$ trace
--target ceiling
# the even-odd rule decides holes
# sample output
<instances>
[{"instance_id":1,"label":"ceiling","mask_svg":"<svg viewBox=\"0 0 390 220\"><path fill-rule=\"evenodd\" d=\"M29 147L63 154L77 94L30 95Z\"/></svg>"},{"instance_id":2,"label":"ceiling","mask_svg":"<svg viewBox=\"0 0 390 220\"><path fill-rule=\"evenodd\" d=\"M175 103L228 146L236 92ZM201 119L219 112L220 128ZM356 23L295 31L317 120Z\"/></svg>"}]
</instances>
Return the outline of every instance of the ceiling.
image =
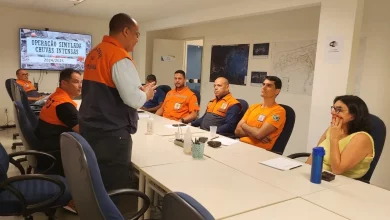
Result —
<instances>
[{"instance_id":1,"label":"ceiling","mask_svg":"<svg viewBox=\"0 0 390 220\"><path fill-rule=\"evenodd\" d=\"M4 6L34 10L44 11L72 15L84 16L105 19L110 19L114 14L122 12L129 14L139 22L143 22L161 19L175 16L201 10L225 5L231 3L236 2L236 0L88 0L76 5L70 0L0 0L0 6Z\"/></svg>"}]
</instances>

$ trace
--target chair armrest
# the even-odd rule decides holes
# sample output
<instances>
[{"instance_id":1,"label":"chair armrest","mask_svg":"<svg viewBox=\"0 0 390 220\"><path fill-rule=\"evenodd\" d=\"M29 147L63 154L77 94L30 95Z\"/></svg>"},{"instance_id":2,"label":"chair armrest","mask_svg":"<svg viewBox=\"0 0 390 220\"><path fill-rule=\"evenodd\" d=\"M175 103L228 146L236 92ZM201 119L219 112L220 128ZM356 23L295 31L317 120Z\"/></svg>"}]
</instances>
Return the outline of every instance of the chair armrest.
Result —
<instances>
[{"instance_id":1,"label":"chair armrest","mask_svg":"<svg viewBox=\"0 0 390 220\"><path fill-rule=\"evenodd\" d=\"M52 204L53 203L64 194L65 190L65 185L62 181L52 178L48 176L37 174L29 174L25 175L16 176L9 178L3 182L0 186L0 188L2 188L8 190L15 195L20 201L23 205L23 208L28 210L31 209L35 209L44 208ZM28 180L41 180L51 182L57 185L60 189L59 193L48 199L42 202L36 204L26 205L24 196L14 187L10 184L21 181L25 181Z\"/></svg>"},{"instance_id":2,"label":"chair armrest","mask_svg":"<svg viewBox=\"0 0 390 220\"><path fill-rule=\"evenodd\" d=\"M286 157L293 159L303 157L308 157L312 154L308 153L294 153L296 154L292 154Z\"/></svg>"},{"instance_id":3,"label":"chair armrest","mask_svg":"<svg viewBox=\"0 0 390 220\"><path fill-rule=\"evenodd\" d=\"M150 201L149 197L145 194L137 190L133 189L119 189L117 190L113 190L107 193L111 198L114 197L118 196L129 195L139 197L143 199L143 205L141 209L136 213L134 215L130 220L136 220L138 219L146 212L150 205Z\"/></svg>"},{"instance_id":4,"label":"chair armrest","mask_svg":"<svg viewBox=\"0 0 390 220\"><path fill-rule=\"evenodd\" d=\"M11 164L18 168L22 175L23 175L26 173L21 163L22 162L26 161L25 159L21 159L15 160L14 157L19 156L25 156L29 155L40 156L44 156L50 159L52 162L51 166L43 172L42 173L42 174L46 173L55 166L56 158L51 155L47 153L42 152L33 150L26 150L28 151L24 151L14 152L10 154L9 155L9 160Z\"/></svg>"}]
</instances>

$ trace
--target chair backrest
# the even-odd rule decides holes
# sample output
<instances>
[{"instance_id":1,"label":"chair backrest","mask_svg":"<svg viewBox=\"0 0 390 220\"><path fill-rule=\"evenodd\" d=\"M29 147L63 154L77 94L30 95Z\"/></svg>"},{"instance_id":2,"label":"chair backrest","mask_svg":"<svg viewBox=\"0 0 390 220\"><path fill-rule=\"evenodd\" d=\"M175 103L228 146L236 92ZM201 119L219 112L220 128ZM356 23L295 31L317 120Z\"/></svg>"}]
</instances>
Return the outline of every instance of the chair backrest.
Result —
<instances>
[{"instance_id":1,"label":"chair backrest","mask_svg":"<svg viewBox=\"0 0 390 220\"><path fill-rule=\"evenodd\" d=\"M242 109L239 116L240 119L240 121L248 109L249 107L248 102L242 99L237 99L237 101L239 101L242 107Z\"/></svg>"},{"instance_id":2,"label":"chair backrest","mask_svg":"<svg viewBox=\"0 0 390 220\"><path fill-rule=\"evenodd\" d=\"M14 83L15 93L15 97L14 95L15 101L19 101L23 104L25 112L27 117L30 122L31 126L35 129L37 127L38 123L38 117L35 115L30 106L27 95L23 88L23 87L16 83L16 80Z\"/></svg>"},{"instance_id":3,"label":"chair backrest","mask_svg":"<svg viewBox=\"0 0 390 220\"><path fill-rule=\"evenodd\" d=\"M191 89L192 93L193 91L195 95L196 95L198 103L200 106L201 99L200 92L197 90Z\"/></svg>"},{"instance_id":4,"label":"chair backrest","mask_svg":"<svg viewBox=\"0 0 390 220\"><path fill-rule=\"evenodd\" d=\"M2 144L0 142L0 183L8 178L7 174L9 166L9 158L8 154Z\"/></svg>"},{"instance_id":5,"label":"chair backrest","mask_svg":"<svg viewBox=\"0 0 390 220\"><path fill-rule=\"evenodd\" d=\"M160 85L155 89L162 89L160 90L164 91L165 95L166 94L171 90L171 87L168 85Z\"/></svg>"},{"instance_id":6,"label":"chair backrest","mask_svg":"<svg viewBox=\"0 0 390 220\"><path fill-rule=\"evenodd\" d=\"M185 193L179 192L173 192L165 195L163 199L162 220L184 220L182 219L189 220L214 220L214 218L209 211L193 198Z\"/></svg>"},{"instance_id":7,"label":"chair backrest","mask_svg":"<svg viewBox=\"0 0 390 220\"><path fill-rule=\"evenodd\" d=\"M72 196L74 202L80 219L109 220L122 220L123 217L107 193L102 181L96 157L92 149L85 139L77 133L71 132L61 133L60 146L61 144L61 156L63 163L64 172L68 182Z\"/></svg>"},{"instance_id":8,"label":"chair backrest","mask_svg":"<svg viewBox=\"0 0 390 220\"><path fill-rule=\"evenodd\" d=\"M5 86L8 93L12 101L14 101L15 92L14 89L14 83L16 83L16 80L12 78L10 78L5 81Z\"/></svg>"},{"instance_id":9,"label":"chair backrest","mask_svg":"<svg viewBox=\"0 0 390 220\"><path fill-rule=\"evenodd\" d=\"M370 123L371 131L370 133L374 141L375 156L374 157L372 162L371 163L370 168L366 174L358 180L360 180L369 183L377 164L380 158L384 145L386 138L386 126L382 120L378 117L372 114L371 113L369 117Z\"/></svg>"},{"instance_id":10,"label":"chair backrest","mask_svg":"<svg viewBox=\"0 0 390 220\"><path fill-rule=\"evenodd\" d=\"M278 138L275 143L271 151L278 154L282 155L286 147L294 127L295 123L295 117L296 119L295 111L290 107L286 105L280 104L278 105L282 106L285 109L286 113L286 121L283 130Z\"/></svg>"},{"instance_id":11,"label":"chair backrest","mask_svg":"<svg viewBox=\"0 0 390 220\"><path fill-rule=\"evenodd\" d=\"M23 145L26 150L37 150L39 146L39 141L37 137L36 136L34 129L31 125L26 115L26 113L24 107L20 101L14 101L14 112L15 124L20 137L22 140ZM37 164L35 156L27 156L29 164L33 167L36 167Z\"/></svg>"}]
</instances>

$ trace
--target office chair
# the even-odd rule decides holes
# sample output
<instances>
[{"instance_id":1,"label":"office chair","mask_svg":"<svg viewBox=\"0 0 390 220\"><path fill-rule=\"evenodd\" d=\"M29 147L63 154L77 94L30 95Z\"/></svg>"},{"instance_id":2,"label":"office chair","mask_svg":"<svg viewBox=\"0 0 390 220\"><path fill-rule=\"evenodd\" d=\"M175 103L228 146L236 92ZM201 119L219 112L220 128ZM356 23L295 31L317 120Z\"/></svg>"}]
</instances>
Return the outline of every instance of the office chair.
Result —
<instances>
[{"instance_id":1,"label":"office chair","mask_svg":"<svg viewBox=\"0 0 390 220\"><path fill-rule=\"evenodd\" d=\"M125 219L112 201L112 197L128 195L142 198L143 202L143 207L129 219L135 220L142 216L150 206L150 200L145 194L137 190L131 189L122 189L109 192L108 193L104 187L96 157L94 152L90 146L84 138L78 134L73 132L66 132L61 134L61 155L64 169L69 185L72 196L80 219L87 219L102 220L106 219L115 220L121 220Z\"/></svg>"},{"instance_id":2,"label":"office chair","mask_svg":"<svg viewBox=\"0 0 390 220\"><path fill-rule=\"evenodd\" d=\"M201 101L201 96L199 91L197 90L191 89L192 92L196 95L198 103L199 106Z\"/></svg>"},{"instance_id":3,"label":"office chair","mask_svg":"<svg viewBox=\"0 0 390 220\"><path fill-rule=\"evenodd\" d=\"M163 199L162 212L162 220L213 220L215 219L208 210L204 207L192 197L184 193L180 192L173 192L165 195Z\"/></svg>"},{"instance_id":4,"label":"office chair","mask_svg":"<svg viewBox=\"0 0 390 220\"><path fill-rule=\"evenodd\" d=\"M378 117L372 114L369 115L370 127L371 131L370 134L374 141L374 145L375 155L369 169L365 175L357 180L370 184L370 180L373 174L377 164L381 156L385 142L386 138L386 126L382 120ZM296 153L288 156L289 158L294 159L304 157L308 157L312 154L308 153Z\"/></svg>"},{"instance_id":5,"label":"office chair","mask_svg":"<svg viewBox=\"0 0 390 220\"><path fill-rule=\"evenodd\" d=\"M44 212L50 219L54 219L54 215L58 207L62 207L67 205L71 199L71 197L65 178L59 176L37 175L26 175L20 160L21 159L15 160L14 157L29 155L35 155L46 156L52 160L54 166L55 158L48 154L36 151L22 151L9 154L9 156L0 142L0 216L18 216L22 215L26 220L33 220L32 214L38 212ZM18 168L22 175L12 177L8 177L7 174L10 162Z\"/></svg>"},{"instance_id":6,"label":"office chair","mask_svg":"<svg viewBox=\"0 0 390 220\"><path fill-rule=\"evenodd\" d=\"M247 101L242 99L237 99L237 101L239 101L241 105L242 109L239 116L240 120L242 119L247 110L248 110L249 106Z\"/></svg>"},{"instance_id":7,"label":"office chair","mask_svg":"<svg viewBox=\"0 0 390 220\"><path fill-rule=\"evenodd\" d=\"M160 90L164 91L165 95L166 94L171 90L171 87L167 85L160 85L155 89L157 90L158 89L162 89Z\"/></svg>"},{"instance_id":8,"label":"office chair","mask_svg":"<svg viewBox=\"0 0 390 220\"><path fill-rule=\"evenodd\" d=\"M283 129L280 135L276 141L272 149L270 150L273 152L282 155L286 147L294 127L295 123L295 117L296 119L295 111L290 107L286 105L280 104L278 105L282 106L285 109L286 113L286 121Z\"/></svg>"},{"instance_id":9,"label":"office chair","mask_svg":"<svg viewBox=\"0 0 390 220\"><path fill-rule=\"evenodd\" d=\"M36 107L39 105L29 104L27 95L23 88L18 84L15 81L14 85L15 89L15 101L20 101L23 105L26 115L31 125L34 129L37 127L38 123L38 119L40 111L41 110L32 110L31 107Z\"/></svg>"},{"instance_id":10,"label":"office chair","mask_svg":"<svg viewBox=\"0 0 390 220\"><path fill-rule=\"evenodd\" d=\"M10 78L5 81L5 86L10 98L13 103L15 95L14 87L14 83L16 83L15 79L14 78ZM24 144L21 142L14 142L12 145L12 150L15 150L17 146L21 146ZM13 136L13 140L16 140L17 136L19 136L19 133L14 133Z\"/></svg>"}]
</instances>

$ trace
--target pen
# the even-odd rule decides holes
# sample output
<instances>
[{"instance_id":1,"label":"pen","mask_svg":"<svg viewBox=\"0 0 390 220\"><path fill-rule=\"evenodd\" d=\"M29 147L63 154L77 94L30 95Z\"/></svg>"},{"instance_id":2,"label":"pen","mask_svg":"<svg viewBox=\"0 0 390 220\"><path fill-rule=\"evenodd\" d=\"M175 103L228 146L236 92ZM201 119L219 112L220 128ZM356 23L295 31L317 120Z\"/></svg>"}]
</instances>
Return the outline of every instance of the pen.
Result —
<instances>
[{"instance_id":1,"label":"pen","mask_svg":"<svg viewBox=\"0 0 390 220\"><path fill-rule=\"evenodd\" d=\"M212 138L209 140L213 140L219 137L220 136L216 136Z\"/></svg>"},{"instance_id":2,"label":"pen","mask_svg":"<svg viewBox=\"0 0 390 220\"><path fill-rule=\"evenodd\" d=\"M303 165L301 165L288 169L290 170L301 167Z\"/></svg>"}]
</instances>

